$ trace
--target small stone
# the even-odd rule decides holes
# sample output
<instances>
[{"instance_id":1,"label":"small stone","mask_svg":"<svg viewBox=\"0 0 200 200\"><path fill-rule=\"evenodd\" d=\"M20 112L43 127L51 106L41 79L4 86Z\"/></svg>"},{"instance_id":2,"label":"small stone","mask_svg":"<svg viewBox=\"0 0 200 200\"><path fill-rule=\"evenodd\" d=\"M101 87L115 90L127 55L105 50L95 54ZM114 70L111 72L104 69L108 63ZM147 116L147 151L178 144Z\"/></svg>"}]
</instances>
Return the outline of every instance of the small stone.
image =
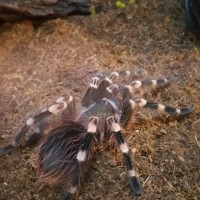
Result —
<instances>
[{"instance_id":1,"label":"small stone","mask_svg":"<svg viewBox=\"0 0 200 200\"><path fill-rule=\"evenodd\" d=\"M29 154L25 154L24 157L25 160L27 160L31 157L30 156Z\"/></svg>"},{"instance_id":2,"label":"small stone","mask_svg":"<svg viewBox=\"0 0 200 200\"><path fill-rule=\"evenodd\" d=\"M184 158L183 157L178 155L179 160L183 162L185 162Z\"/></svg>"},{"instance_id":3,"label":"small stone","mask_svg":"<svg viewBox=\"0 0 200 200\"><path fill-rule=\"evenodd\" d=\"M177 122L176 121L173 121L169 122L169 124L171 127L175 127L177 124Z\"/></svg>"},{"instance_id":4,"label":"small stone","mask_svg":"<svg viewBox=\"0 0 200 200\"><path fill-rule=\"evenodd\" d=\"M167 134L167 131L165 129L161 129L160 132L165 135Z\"/></svg>"},{"instance_id":5,"label":"small stone","mask_svg":"<svg viewBox=\"0 0 200 200\"><path fill-rule=\"evenodd\" d=\"M108 164L112 167L116 167L117 165L116 160L114 159L110 159L109 163Z\"/></svg>"},{"instance_id":6,"label":"small stone","mask_svg":"<svg viewBox=\"0 0 200 200\"><path fill-rule=\"evenodd\" d=\"M32 197L33 200L39 200L40 199L38 194L33 194Z\"/></svg>"},{"instance_id":7,"label":"small stone","mask_svg":"<svg viewBox=\"0 0 200 200\"><path fill-rule=\"evenodd\" d=\"M137 151L137 148L132 148L131 150L134 155Z\"/></svg>"}]
</instances>

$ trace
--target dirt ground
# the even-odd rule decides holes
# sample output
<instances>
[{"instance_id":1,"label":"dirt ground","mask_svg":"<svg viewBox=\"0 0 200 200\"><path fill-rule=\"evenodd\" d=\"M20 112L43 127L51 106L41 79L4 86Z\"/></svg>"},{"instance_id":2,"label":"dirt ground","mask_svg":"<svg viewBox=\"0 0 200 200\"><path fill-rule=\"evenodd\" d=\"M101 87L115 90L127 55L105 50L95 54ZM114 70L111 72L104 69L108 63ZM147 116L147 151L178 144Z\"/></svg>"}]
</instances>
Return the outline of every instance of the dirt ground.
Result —
<instances>
[{"instance_id":1,"label":"dirt ground","mask_svg":"<svg viewBox=\"0 0 200 200\"><path fill-rule=\"evenodd\" d=\"M24 119L43 108L60 96L70 94L75 97L77 101L82 97L89 81L97 72L107 72L125 70L137 71L141 70L149 75L146 76L152 78L162 77L169 74L173 75L174 80L168 87L147 93L147 98L176 107L192 107L195 111L185 118L173 117L140 109L125 132L127 141L133 153L133 157L140 182L144 190L144 195L137 198L129 186L122 157L118 150L104 146L96 156L94 164L77 195L77 200L128 200L132 199L151 200L195 200L200 199L200 79L200 51L195 41L191 41L190 36L186 33L182 0L158 0L148 1L143 0L136 11L116 9L109 0L103 3L104 12L91 16L72 16L65 19L58 19L45 22L39 26L34 26L32 22L25 21L14 24L5 24L0 27L0 128L0 147L9 143L14 135L21 127ZM22 147L10 155L0 158L0 200L50 200L61 199L63 192L62 188L49 186L38 182L32 164L31 154L34 150L27 147Z\"/></svg>"}]
</instances>

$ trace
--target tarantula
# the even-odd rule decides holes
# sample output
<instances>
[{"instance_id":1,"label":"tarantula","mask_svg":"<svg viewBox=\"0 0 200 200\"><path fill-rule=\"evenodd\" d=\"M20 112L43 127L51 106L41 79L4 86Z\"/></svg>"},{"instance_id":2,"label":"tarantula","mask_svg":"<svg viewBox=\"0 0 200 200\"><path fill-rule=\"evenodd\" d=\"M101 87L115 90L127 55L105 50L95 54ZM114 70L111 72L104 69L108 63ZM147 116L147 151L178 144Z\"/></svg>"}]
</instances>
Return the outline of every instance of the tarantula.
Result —
<instances>
[{"instance_id":1,"label":"tarantula","mask_svg":"<svg viewBox=\"0 0 200 200\"><path fill-rule=\"evenodd\" d=\"M193 111L189 108L182 108L178 109L174 108L150 101L144 99L135 95L136 90L145 86L154 87L159 87L167 85L171 80L171 78L166 78L154 80L147 79L140 81L131 79L121 86L113 83L119 76L125 74L130 75L129 71L119 73L113 72L108 76L104 76L99 74L93 78L82 100L80 112L76 115L74 99L70 95L68 99L62 97L56 100L55 103L48 107L38 114L28 119L24 125L15 137L12 143L0 149L0 157L16 149L21 144L27 133L30 129L34 130L27 143L31 144L40 139L39 145L36 152L37 156L36 168L36 172L39 178L51 184L62 184L66 189L65 200L72 200L85 174L88 170L91 159L94 154L94 143L103 143L105 136L114 137L123 155L131 188L138 195L142 195L142 189L138 181L128 146L125 141L122 130L128 123L134 110L138 106L160 111L170 114L187 115ZM51 116L62 114L65 119L59 124L52 123L53 128L49 129L50 123L48 123Z\"/></svg>"}]
</instances>

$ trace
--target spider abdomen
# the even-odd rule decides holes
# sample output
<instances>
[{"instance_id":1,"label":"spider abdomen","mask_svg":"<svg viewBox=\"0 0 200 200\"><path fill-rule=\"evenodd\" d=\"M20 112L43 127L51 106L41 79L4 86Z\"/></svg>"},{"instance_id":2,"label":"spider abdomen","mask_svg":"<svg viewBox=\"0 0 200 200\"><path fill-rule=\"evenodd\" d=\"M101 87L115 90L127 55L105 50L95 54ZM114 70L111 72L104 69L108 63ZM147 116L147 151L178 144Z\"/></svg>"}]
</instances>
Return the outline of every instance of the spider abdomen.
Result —
<instances>
[{"instance_id":1,"label":"spider abdomen","mask_svg":"<svg viewBox=\"0 0 200 200\"><path fill-rule=\"evenodd\" d=\"M52 130L43 138L39 147L38 148L37 157L38 155L37 162L37 166L36 171L38 176L41 180L51 184L61 184L67 187L70 185L77 176L78 167L77 159L76 157L83 140L88 130L82 125L77 122L70 121L60 125L56 128ZM88 162L85 162L81 169L81 178L83 178L83 173L87 171ZM92 155L92 151L90 151L86 160L89 161Z\"/></svg>"}]
</instances>

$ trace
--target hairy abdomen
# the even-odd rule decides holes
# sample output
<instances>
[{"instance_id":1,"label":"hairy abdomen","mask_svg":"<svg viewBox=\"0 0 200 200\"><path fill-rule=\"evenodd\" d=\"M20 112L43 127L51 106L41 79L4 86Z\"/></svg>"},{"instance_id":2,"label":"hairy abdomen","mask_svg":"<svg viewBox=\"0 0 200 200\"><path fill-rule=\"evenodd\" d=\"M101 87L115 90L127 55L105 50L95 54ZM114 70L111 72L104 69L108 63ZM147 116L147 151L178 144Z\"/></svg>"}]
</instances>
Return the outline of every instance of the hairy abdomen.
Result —
<instances>
[{"instance_id":1,"label":"hairy abdomen","mask_svg":"<svg viewBox=\"0 0 200 200\"><path fill-rule=\"evenodd\" d=\"M47 183L52 184L61 184L66 187L70 185L77 176L79 164L77 161L76 157L87 131L84 126L76 122L70 121L60 125L56 128L52 130L47 134L43 138L40 145L37 150L37 166L36 170L37 174L41 181L49 182ZM87 167L89 163L90 159L92 155L92 151L90 151L87 160L81 167L81 173L79 176L83 177L83 173L87 171Z\"/></svg>"}]
</instances>

